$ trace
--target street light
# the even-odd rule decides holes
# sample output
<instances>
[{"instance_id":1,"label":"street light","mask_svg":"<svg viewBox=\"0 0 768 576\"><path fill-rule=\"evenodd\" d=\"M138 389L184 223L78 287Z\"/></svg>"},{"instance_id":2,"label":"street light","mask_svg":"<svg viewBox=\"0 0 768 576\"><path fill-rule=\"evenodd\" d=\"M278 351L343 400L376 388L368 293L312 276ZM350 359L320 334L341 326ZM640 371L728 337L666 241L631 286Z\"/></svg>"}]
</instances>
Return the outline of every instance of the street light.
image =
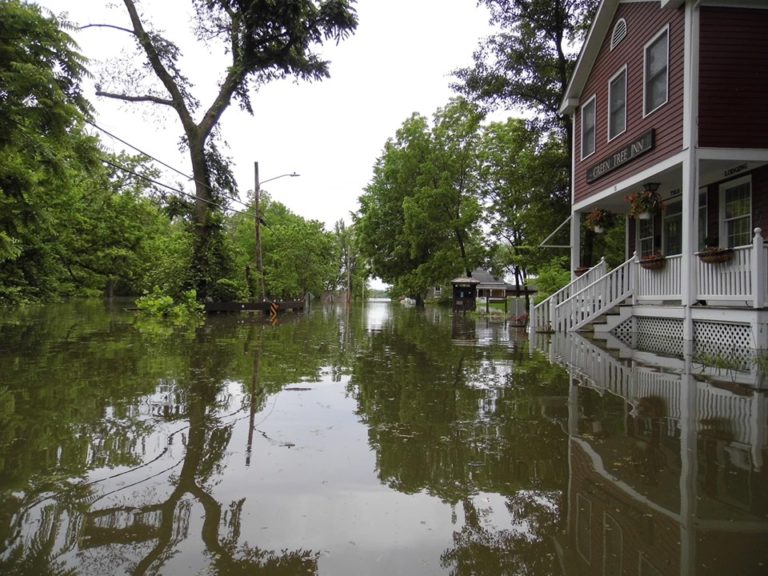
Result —
<instances>
[{"instance_id":1,"label":"street light","mask_svg":"<svg viewBox=\"0 0 768 576\"><path fill-rule=\"evenodd\" d=\"M260 210L260 189L262 184L285 177L296 177L301 176L295 172L283 174L261 181L259 178L259 166L258 162L254 162L255 187L254 194L255 222L256 258L256 265L260 280L261 296L261 301L265 301L265 290L261 238L260 228L262 220Z\"/></svg>"}]
</instances>

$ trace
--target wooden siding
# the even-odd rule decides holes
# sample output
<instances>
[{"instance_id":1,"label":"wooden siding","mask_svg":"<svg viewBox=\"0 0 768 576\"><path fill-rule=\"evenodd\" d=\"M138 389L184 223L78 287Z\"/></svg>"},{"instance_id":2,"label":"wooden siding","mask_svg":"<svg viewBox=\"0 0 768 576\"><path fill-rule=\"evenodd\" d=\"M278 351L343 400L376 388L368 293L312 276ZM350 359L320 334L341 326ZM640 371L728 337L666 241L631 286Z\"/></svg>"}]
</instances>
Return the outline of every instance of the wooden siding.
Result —
<instances>
[{"instance_id":1,"label":"wooden siding","mask_svg":"<svg viewBox=\"0 0 768 576\"><path fill-rule=\"evenodd\" d=\"M768 10L713 7L701 7L700 41L699 147L757 148L768 148Z\"/></svg>"},{"instance_id":2,"label":"wooden siding","mask_svg":"<svg viewBox=\"0 0 768 576\"><path fill-rule=\"evenodd\" d=\"M581 111L578 107L574 116L576 131L574 189L577 202L635 173L682 151L683 109L684 37L685 18L682 10L660 9L658 1L629 3L620 5L581 96L581 101L585 102L594 95L597 95L596 118L596 140L595 153L581 160ZM669 77L668 102L647 117L643 117L644 46L653 38L669 24ZM588 185L586 175L587 169L620 150L652 128L655 132L655 146L653 150ZM627 66L627 129L623 134L608 143L608 80L625 65ZM610 38L615 22L620 18L626 19L628 30L627 37L611 52Z\"/></svg>"}]
</instances>

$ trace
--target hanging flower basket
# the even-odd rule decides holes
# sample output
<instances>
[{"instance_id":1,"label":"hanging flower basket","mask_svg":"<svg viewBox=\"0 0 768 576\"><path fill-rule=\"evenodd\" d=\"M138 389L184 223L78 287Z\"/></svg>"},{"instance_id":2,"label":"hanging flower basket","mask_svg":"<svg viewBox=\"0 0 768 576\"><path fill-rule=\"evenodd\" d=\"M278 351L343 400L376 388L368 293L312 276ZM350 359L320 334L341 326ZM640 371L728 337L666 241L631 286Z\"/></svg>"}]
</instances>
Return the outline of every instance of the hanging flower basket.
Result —
<instances>
[{"instance_id":1,"label":"hanging flower basket","mask_svg":"<svg viewBox=\"0 0 768 576\"><path fill-rule=\"evenodd\" d=\"M624 197L630 205L630 215L642 219L649 219L653 213L657 212L661 209L662 203L660 195L657 192L649 190L641 190L643 191L634 192Z\"/></svg>"},{"instance_id":2,"label":"hanging flower basket","mask_svg":"<svg viewBox=\"0 0 768 576\"><path fill-rule=\"evenodd\" d=\"M584 221L586 226L593 229L595 233L599 234L603 233L607 224L608 224L611 217L611 213L604 209L600 208L596 208L587 214Z\"/></svg>"},{"instance_id":3,"label":"hanging flower basket","mask_svg":"<svg viewBox=\"0 0 768 576\"><path fill-rule=\"evenodd\" d=\"M639 263L642 268L650 270L658 270L664 268L666 264L666 258L662 255L657 253L652 255L647 256L641 259Z\"/></svg>"},{"instance_id":4,"label":"hanging flower basket","mask_svg":"<svg viewBox=\"0 0 768 576\"><path fill-rule=\"evenodd\" d=\"M582 275L590 269L588 268L590 267L583 266L575 268L574 272L577 277Z\"/></svg>"},{"instance_id":5,"label":"hanging flower basket","mask_svg":"<svg viewBox=\"0 0 768 576\"><path fill-rule=\"evenodd\" d=\"M734 255L734 250L729 248L712 248L708 247L702 252L698 253L700 260L706 263L723 263L731 260Z\"/></svg>"}]
</instances>

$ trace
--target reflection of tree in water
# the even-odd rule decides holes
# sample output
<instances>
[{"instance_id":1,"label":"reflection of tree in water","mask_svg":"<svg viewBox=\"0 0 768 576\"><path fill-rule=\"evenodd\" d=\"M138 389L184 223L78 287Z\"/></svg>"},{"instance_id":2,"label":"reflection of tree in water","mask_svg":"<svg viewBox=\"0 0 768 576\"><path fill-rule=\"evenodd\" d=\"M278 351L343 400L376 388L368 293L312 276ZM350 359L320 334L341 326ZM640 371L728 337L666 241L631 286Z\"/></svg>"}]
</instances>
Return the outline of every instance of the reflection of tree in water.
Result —
<instances>
[{"instance_id":1,"label":"reflection of tree in water","mask_svg":"<svg viewBox=\"0 0 768 576\"><path fill-rule=\"evenodd\" d=\"M260 348L255 341L252 350L258 350L249 381L249 401L236 412L222 417L232 400L224 394L224 385L233 358L219 347L212 354L194 340L183 348L189 355L180 362L178 347L166 355L182 368L172 371L186 376L153 378L160 383L153 397L164 405L150 407L151 420L140 421L129 414L119 427L103 418L61 427L73 435L57 445L60 460L65 463L75 445L78 457L62 470L54 463L36 473L16 474L24 483L22 492L0 494L0 541L4 550L0 555L0 573L29 575L97 573L107 574L124 569L133 574L159 574L168 569L168 563L181 552L181 544L190 537L193 505L202 507L201 545L194 544L209 561L208 573L224 575L253 574L316 574L318 553L302 550L272 552L251 546L241 541L241 514L245 499L223 505L211 494L218 478L222 476L235 422L261 408L266 396L258 374ZM141 445L153 432L151 421L185 425L169 435L169 445L177 435L183 438L185 450L180 462L132 484L126 483L100 495L95 489L99 481L84 482L86 471L119 465L124 469L112 475L112 479L152 463L141 460ZM164 492L161 477L167 477L170 493L158 502L158 493ZM99 508L100 502L109 497L117 500L115 505ZM69 568L75 553L80 568ZM216 338L198 333L196 340ZM127 492L148 483L142 492ZM31 463L35 459L27 454L22 461ZM158 358L167 351L157 350ZM179 473L168 476L175 468Z\"/></svg>"},{"instance_id":2,"label":"reflection of tree in water","mask_svg":"<svg viewBox=\"0 0 768 576\"><path fill-rule=\"evenodd\" d=\"M426 492L463 509L464 525L454 533L454 546L442 554L441 562L457 576L468 574L553 574L555 565L551 536L562 522L560 511L568 473L565 433L559 421L566 417L564 393L567 389L567 375L540 355L529 355L525 348L451 346L451 332L422 323L395 327L373 335L370 352L355 366L352 391L357 400L362 420L369 426L369 442L375 450L380 481L403 493ZM500 495L507 500L504 519L481 503L480 493ZM548 405L563 407L556 419L545 415Z\"/></svg>"},{"instance_id":3,"label":"reflection of tree in water","mask_svg":"<svg viewBox=\"0 0 768 576\"><path fill-rule=\"evenodd\" d=\"M483 524L483 511L477 509L472 501L466 499L463 503L465 523L461 530L453 534L453 547L445 551L441 557L442 566L450 569L451 576L545 575L549 576L558 572L556 556L551 543L552 530L561 522L559 494L549 494L532 491L521 491L507 497L507 509L511 517L512 529L500 529Z\"/></svg>"}]
</instances>

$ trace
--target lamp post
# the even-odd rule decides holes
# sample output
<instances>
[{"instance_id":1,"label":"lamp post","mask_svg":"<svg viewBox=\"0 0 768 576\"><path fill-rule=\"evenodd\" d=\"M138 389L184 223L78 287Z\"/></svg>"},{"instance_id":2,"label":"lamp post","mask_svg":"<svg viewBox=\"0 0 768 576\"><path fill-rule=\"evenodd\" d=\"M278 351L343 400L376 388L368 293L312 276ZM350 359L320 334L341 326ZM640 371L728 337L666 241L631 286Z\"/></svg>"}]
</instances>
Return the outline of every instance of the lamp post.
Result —
<instances>
[{"instance_id":1,"label":"lamp post","mask_svg":"<svg viewBox=\"0 0 768 576\"><path fill-rule=\"evenodd\" d=\"M260 209L260 190L262 184L285 177L296 177L301 176L295 172L283 174L261 181L259 178L259 166L258 162L254 162L254 173L255 179L254 198L255 220L256 262L256 267L259 275L261 294L261 301L265 301L265 290L261 236L260 229L262 221Z\"/></svg>"}]
</instances>

